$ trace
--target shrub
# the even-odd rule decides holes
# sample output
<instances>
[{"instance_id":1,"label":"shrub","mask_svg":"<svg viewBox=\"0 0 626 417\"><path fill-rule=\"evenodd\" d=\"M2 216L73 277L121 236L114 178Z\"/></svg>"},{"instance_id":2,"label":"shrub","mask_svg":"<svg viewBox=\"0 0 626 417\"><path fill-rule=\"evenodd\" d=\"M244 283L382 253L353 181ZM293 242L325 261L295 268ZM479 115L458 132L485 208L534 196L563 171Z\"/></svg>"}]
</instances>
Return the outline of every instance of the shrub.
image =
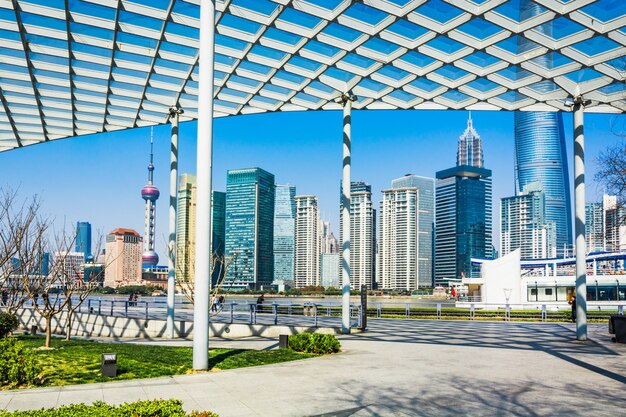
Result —
<instances>
[{"instance_id":1,"label":"shrub","mask_svg":"<svg viewBox=\"0 0 626 417\"><path fill-rule=\"evenodd\" d=\"M334 335L314 333L302 333L293 336L289 336L288 343L289 348L295 351L300 352L318 354L326 354L339 352L340 348L340 343Z\"/></svg>"},{"instance_id":2,"label":"shrub","mask_svg":"<svg viewBox=\"0 0 626 417\"><path fill-rule=\"evenodd\" d=\"M65 406L54 409L44 409L38 410L6 412L0 411L0 417L73 417L77 416L110 417L191 417L220 417L212 412L199 412L195 411L190 414L184 412L181 400L152 400L150 401L139 401L131 403L127 403L117 406L112 406L100 401L96 402L91 405L78 404Z\"/></svg>"},{"instance_id":3,"label":"shrub","mask_svg":"<svg viewBox=\"0 0 626 417\"><path fill-rule=\"evenodd\" d=\"M23 343L12 337L0 338L0 386L12 386L35 383L40 370L32 350L25 347Z\"/></svg>"},{"instance_id":4,"label":"shrub","mask_svg":"<svg viewBox=\"0 0 626 417\"><path fill-rule=\"evenodd\" d=\"M18 321L17 317L11 314L7 313L0 313L0 339L5 337L18 328Z\"/></svg>"}]
</instances>

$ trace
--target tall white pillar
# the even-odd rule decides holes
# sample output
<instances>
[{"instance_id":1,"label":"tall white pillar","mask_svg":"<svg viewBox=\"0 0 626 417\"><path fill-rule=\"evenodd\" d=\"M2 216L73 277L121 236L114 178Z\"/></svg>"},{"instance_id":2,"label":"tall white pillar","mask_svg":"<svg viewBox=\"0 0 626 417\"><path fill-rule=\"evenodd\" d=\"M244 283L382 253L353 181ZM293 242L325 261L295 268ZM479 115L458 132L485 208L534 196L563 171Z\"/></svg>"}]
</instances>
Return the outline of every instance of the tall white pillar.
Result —
<instances>
[{"instance_id":1,"label":"tall white pillar","mask_svg":"<svg viewBox=\"0 0 626 417\"><path fill-rule=\"evenodd\" d=\"M172 107L169 111L171 122L171 152L170 175L169 217L168 244L168 271L167 294L167 308L166 337L171 339L174 338L175 291L175 267L176 245L176 227L177 205L178 173L178 131L179 115L185 112L177 107Z\"/></svg>"},{"instance_id":2,"label":"tall white pillar","mask_svg":"<svg viewBox=\"0 0 626 417\"><path fill-rule=\"evenodd\" d=\"M214 46L215 20L215 7L214 0L201 0L200 25L198 103L197 154L197 174L196 238L194 292L193 363L193 370L206 370L209 366L208 356L209 298L211 272L211 209L213 126Z\"/></svg>"},{"instance_id":3,"label":"tall white pillar","mask_svg":"<svg viewBox=\"0 0 626 417\"><path fill-rule=\"evenodd\" d=\"M574 164L575 186L575 244L576 266L576 332L577 340L583 341L587 340L587 317L586 288L586 255L585 232L585 182L584 173L585 169L584 162L584 131L583 114L586 103L580 95L574 99L573 107L574 117Z\"/></svg>"},{"instance_id":4,"label":"tall white pillar","mask_svg":"<svg viewBox=\"0 0 626 417\"><path fill-rule=\"evenodd\" d=\"M342 209L341 213L342 227L342 260L341 264L342 272L342 334L350 334L350 206L351 184L351 112L352 102L357 99L352 94L347 93L342 95L341 100L343 107L343 162L342 185Z\"/></svg>"}]
</instances>

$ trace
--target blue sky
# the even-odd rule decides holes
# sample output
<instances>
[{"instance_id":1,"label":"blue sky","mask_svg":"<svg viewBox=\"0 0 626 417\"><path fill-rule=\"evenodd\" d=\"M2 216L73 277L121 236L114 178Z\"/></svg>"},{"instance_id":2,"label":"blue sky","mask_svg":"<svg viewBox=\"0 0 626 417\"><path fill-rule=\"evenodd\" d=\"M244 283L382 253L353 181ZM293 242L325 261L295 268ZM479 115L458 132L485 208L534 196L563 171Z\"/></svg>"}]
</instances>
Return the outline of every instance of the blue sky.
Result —
<instances>
[{"instance_id":1,"label":"blue sky","mask_svg":"<svg viewBox=\"0 0 626 417\"><path fill-rule=\"evenodd\" d=\"M58 227L78 221L90 221L94 229L105 234L116 227L129 227L143 233L144 204L139 192L147 180L150 127L61 140L0 153L0 187L18 188L21 196L41 195L43 202L43 211L55 219ZM225 190L226 170L258 166L275 174L277 184L289 183L296 186L297 194L312 194L318 196L322 217L331 221L333 230L338 231L339 191L342 157L342 114L337 111L317 111L253 115L216 119L214 142L214 190ZM457 140L466 127L468 111L368 111L353 111L352 179L371 183L377 209L382 189L389 187L391 180L408 173L433 177L436 171L455 165ZM494 243L499 247L499 198L513 195L513 112L472 112L474 126L483 139L485 167L493 170L494 202ZM587 201L594 201L602 195L602 186L593 181L598 153L618 139L611 126L624 122L623 116L585 114L585 126L587 173ZM163 260L167 225L167 208L170 125L155 127L155 183L162 193L157 205L157 249ZM180 136L180 173L196 173L196 122L181 123ZM572 141L572 115L568 114L564 117L570 172L573 172Z\"/></svg>"}]
</instances>

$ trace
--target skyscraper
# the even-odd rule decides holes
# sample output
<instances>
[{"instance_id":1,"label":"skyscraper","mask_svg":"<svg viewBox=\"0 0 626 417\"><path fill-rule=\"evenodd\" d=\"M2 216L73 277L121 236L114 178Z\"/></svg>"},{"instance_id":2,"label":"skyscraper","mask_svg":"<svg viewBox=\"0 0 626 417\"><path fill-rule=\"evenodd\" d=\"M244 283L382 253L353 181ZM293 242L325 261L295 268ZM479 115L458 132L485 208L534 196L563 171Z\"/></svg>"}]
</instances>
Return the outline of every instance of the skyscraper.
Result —
<instances>
[{"instance_id":1,"label":"skyscraper","mask_svg":"<svg viewBox=\"0 0 626 417\"><path fill-rule=\"evenodd\" d=\"M75 248L75 252L82 252L84 255L84 259L85 261L92 256L91 249L92 238L91 229L91 224L88 222L77 222Z\"/></svg>"},{"instance_id":2,"label":"skyscraper","mask_svg":"<svg viewBox=\"0 0 626 417\"><path fill-rule=\"evenodd\" d=\"M417 251L418 267L418 287L429 287L433 286L434 280L434 236L435 214L435 180L431 178L414 175L407 175L392 181L392 188L395 189L412 187L417 189L418 193L418 246ZM482 166L482 151L480 161ZM477 146L481 149L480 141Z\"/></svg>"},{"instance_id":3,"label":"skyscraper","mask_svg":"<svg viewBox=\"0 0 626 417\"><path fill-rule=\"evenodd\" d=\"M148 167L148 184L142 188L141 195L145 202L145 220L144 243L144 249L142 257L142 264L147 268L158 265L159 257L155 250L155 231L156 209L156 202L160 196L160 192L153 184L153 173L154 169L153 158L153 131L151 128L150 147L150 161Z\"/></svg>"},{"instance_id":4,"label":"skyscraper","mask_svg":"<svg viewBox=\"0 0 626 417\"><path fill-rule=\"evenodd\" d=\"M321 253L339 253L339 244L336 238L332 232L330 226L330 222L324 221L322 223L322 246Z\"/></svg>"},{"instance_id":5,"label":"skyscraper","mask_svg":"<svg viewBox=\"0 0 626 417\"><path fill-rule=\"evenodd\" d=\"M597 252L601 252L605 250L605 220L603 203L593 202L585 204L585 235L586 249L587 253Z\"/></svg>"},{"instance_id":6,"label":"skyscraper","mask_svg":"<svg viewBox=\"0 0 626 417\"><path fill-rule=\"evenodd\" d=\"M116 288L120 286L133 285L142 285L142 238L136 231L131 229L117 228L110 232L106 237L106 267L104 285Z\"/></svg>"},{"instance_id":7,"label":"skyscraper","mask_svg":"<svg viewBox=\"0 0 626 417\"><path fill-rule=\"evenodd\" d=\"M287 185L276 185L276 189L274 219L274 282L277 284L291 283L294 279L294 248L296 211L295 196L296 190L295 186Z\"/></svg>"},{"instance_id":8,"label":"skyscraper","mask_svg":"<svg viewBox=\"0 0 626 417\"><path fill-rule=\"evenodd\" d=\"M215 261L215 265L212 265L212 285L216 285L223 278L225 273L224 269L226 260L224 259L225 251L225 232L226 200L226 193L218 191L212 191L212 218L211 222L212 238L211 244L212 252Z\"/></svg>"},{"instance_id":9,"label":"skyscraper","mask_svg":"<svg viewBox=\"0 0 626 417\"><path fill-rule=\"evenodd\" d=\"M234 288L259 288L270 285L273 279L273 243L275 192L274 175L260 168L229 170L227 174L226 209L226 258L236 257L228 270L227 277L228 285Z\"/></svg>"},{"instance_id":10,"label":"skyscraper","mask_svg":"<svg viewBox=\"0 0 626 417\"><path fill-rule=\"evenodd\" d=\"M410 291L419 288L418 249L420 239L418 228L420 214L418 208L418 189L414 187L398 187L383 191L383 197L381 204L380 238L381 242L379 250L379 284L383 289L406 290Z\"/></svg>"},{"instance_id":11,"label":"skyscraper","mask_svg":"<svg viewBox=\"0 0 626 417\"><path fill-rule=\"evenodd\" d=\"M369 289L374 288L375 282L375 250L376 246L375 221L376 212L373 208L371 197L371 185L361 182L351 182L350 216L350 274L351 288L357 289L364 285ZM340 232L340 247L343 245L343 237ZM342 221L340 216L340 231L342 230ZM340 268L340 283L342 280L342 271ZM340 211L343 206L340 202ZM340 196L342 191L340 187Z\"/></svg>"},{"instance_id":12,"label":"skyscraper","mask_svg":"<svg viewBox=\"0 0 626 417\"><path fill-rule=\"evenodd\" d=\"M181 174L179 178L177 205L176 236L176 272L177 278L192 283L194 279L195 255L195 246L196 242L195 233L196 209L196 176L189 174ZM212 219L211 223L212 235L211 245L213 254L217 256L217 263L212 266L212 284L215 285L220 277L220 271L222 267L221 259L225 252L225 204L226 196L224 192L212 191Z\"/></svg>"},{"instance_id":13,"label":"skyscraper","mask_svg":"<svg viewBox=\"0 0 626 417\"><path fill-rule=\"evenodd\" d=\"M483 167L483 154L481 138L473 127L473 123L471 117L471 111L468 116L467 127L463 134L459 138L458 142L457 161L457 166L464 165L479 167Z\"/></svg>"},{"instance_id":14,"label":"skyscraper","mask_svg":"<svg viewBox=\"0 0 626 417\"><path fill-rule=\"evenodd\" d=\"M492 188L491 171L487 169L468 166L459 166L437 172L436 195L435 285L442 284L446 285L451 281L460 279L464 277L477 277L480 269L471 265L471 258L492 258Z\"/></svg>"},{"instance_id":15,"label":"skyscraper","mask_svg":"<svg viewBox=\"0 0 626 417\"><path fill-rule=\"evenodd\" d=\"M542 184L545 196L547 220L555 223L557 234L556 238L557 250L557 256L562 257L572 244L571 207L568 166L563 125L562 112L515 112L515 193L519 194L527 184L538 182Z\"/></svg>"},{"instance_id":16,"label":"skyscraper","mask_svg":"<svg viewBox=\"0 0 626 417\"><path fill-rule=\"evenodd\" d=\"M321 253L320 258L320 285L326 288L332 287L337 289L340 288L339 278L339 274L340 254L337 252L333 253Z\"/></svg>"},{"instance_id":17,"label":"skyscraper","mask_svg":"<svg viewBox=\"0 0 626 417\"><path fill-rule=\"evenodd\" d=\"M196 202L196 179L194 175L188 174L181 174L179 178L179 183L177 199L176 241L176 255L175 259L176 279L185 282L194 282L195 236Z\"/></svg>"},{"instance_id":18,"label":"skyscraper","mask_svg":"<svg viewBox=\"0 0 626 417\"><path fill-rule=\"evenodd\" d=\"M545 207L545 197L540 183L534 183L526 186L520 195L501 199L501 244L500 248L501 254L505 255L517 249L521 249L521 259L526 260L552 258L556 257L556 226L554 222L547 221Z\"/></svg>"},{"instance_id":19,"label":"skyscraper","mask_svg":"<svg viewBox=\"0 0 626 417\"><path fill-rule=\"evenodd\" d=\"M626 225L623 220L626 215L626 211L624 208L617 204L617 196L603 195L604 220L605 230L604 234L605 238L605 249L610 252L620 252L626 250Z\"/></svg>"},{"instance_id":20,"label":"skyscraper","mask_svg":"<svg viewBox=\"0 0 626 417\"><path fill-rule=\"evenodd\" d=\"M319 257L321 248L319 211L316 196L295 196L296 210L295 235L295 256L294 260L295 268L295 287L300 288L308 286L316 286L320 285L320 261Z\"/></svg>"}]
</instances>

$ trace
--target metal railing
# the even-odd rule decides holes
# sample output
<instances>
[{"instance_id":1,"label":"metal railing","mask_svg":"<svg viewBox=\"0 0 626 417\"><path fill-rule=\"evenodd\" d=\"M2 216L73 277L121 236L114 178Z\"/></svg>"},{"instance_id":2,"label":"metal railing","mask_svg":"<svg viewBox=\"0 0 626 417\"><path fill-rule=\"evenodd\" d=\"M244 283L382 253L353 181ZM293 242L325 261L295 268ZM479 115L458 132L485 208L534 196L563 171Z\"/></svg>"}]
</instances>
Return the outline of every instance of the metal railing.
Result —
<instances>
[{"instance_id":1,"label":"metal railing","mask_svg":"<svg viewBox=\"0 0 626 417\"><path fill-rule=\"evenodd\" d=\"M559 304L552 303L515 305L489 304L469 302L454 304L450 302L412 303L377 302L369 305L367 309L367 316L373 318L454 320L537 321L570 321L571 307L565 303ZM340 301L318 303L310 302L294 303L289 300L282 299L260 304L253 302L232 300L215 306L214 310L210 312L212 322L275 325L279 324L313 327L339 327L342 308ZM134 301L118 298L110 298L98 299L94 298L86 299L75 312L107 316L146 319L165 319L167 312L166 301L144 300ZM594 303L587 306L588 321L602 321L612 314L623 315L626 305L625 301L621 303ZM193 321L193 309L190 303L183 302L176 305L176 320ZM361 305L355 303L350 306L350 316L354 320L352 326L361 327ZM24 306L32 306L32 300Z\"/></svg>"}]
</instances>

